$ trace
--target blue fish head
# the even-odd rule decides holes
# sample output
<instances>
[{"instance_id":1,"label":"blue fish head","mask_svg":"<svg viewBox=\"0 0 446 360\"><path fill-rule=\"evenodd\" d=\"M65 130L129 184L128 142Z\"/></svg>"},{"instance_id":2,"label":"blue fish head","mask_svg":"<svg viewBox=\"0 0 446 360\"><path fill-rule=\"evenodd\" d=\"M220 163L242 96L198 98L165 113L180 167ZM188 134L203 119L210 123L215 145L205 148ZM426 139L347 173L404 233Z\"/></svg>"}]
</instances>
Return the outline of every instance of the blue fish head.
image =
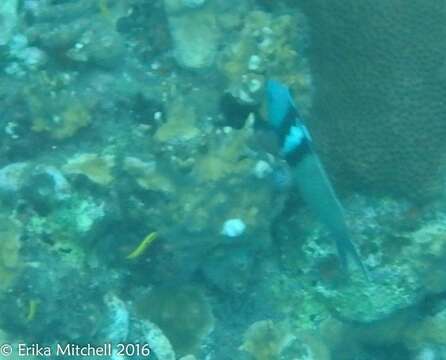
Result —
<instances>
[{"instance_id":1,"label":"blue fish head","mask_svg":"<svg viewBox=\"0 0 446 360\"><path fill-rule=\"evenodd\" d=\"M290 92L289 88L283 84L278 81L274 80L268 80L266 88L267 96L267 109L268 121L271 126L275 128L279 128L285 120L287 115L290 110L295 108Z\"/></svg>"}]
</instances>

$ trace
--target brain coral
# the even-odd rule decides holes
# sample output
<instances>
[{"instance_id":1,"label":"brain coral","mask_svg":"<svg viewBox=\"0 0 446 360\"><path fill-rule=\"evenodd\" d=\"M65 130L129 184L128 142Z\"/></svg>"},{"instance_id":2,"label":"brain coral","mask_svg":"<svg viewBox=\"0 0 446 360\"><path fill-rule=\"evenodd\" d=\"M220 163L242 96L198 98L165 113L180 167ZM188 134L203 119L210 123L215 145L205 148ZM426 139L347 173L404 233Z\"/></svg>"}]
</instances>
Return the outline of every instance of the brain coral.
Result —
<instances>
[{"instance_id":1,"label":"brain coral","mask_svg":"<svg viewBox=\"0 0 446 360\"><path fill-rule=\"evenodd\" d=\"M344 185L366 186L376 191L406 196L416 200L424 200L434 195L440 184L439 173L446 147L446 122L444 116L446 109L446 69L445 65L446 43L446 2L433 0L391 0L362 1L352 0L303 0L302 9L308 18L311 34L310 59L317 93L310 125L321 152L331 170Z\"/></svg>"}]
</instances>

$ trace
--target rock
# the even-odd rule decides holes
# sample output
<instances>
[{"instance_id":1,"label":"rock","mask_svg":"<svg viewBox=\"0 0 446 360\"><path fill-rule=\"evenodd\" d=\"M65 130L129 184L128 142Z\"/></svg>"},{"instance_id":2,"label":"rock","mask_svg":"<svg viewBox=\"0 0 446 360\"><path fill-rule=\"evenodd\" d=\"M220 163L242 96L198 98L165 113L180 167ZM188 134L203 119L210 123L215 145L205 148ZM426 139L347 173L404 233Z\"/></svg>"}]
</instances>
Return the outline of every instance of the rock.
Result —
<instances>
[{"instance_id":1,"label":"rock","mask_svg":"<svg viewBox=\"0 0 446 360\"><path fill-rule=\"evenodd\" d=\"M26 174L30 168L30 164L25 162L20 162L16 163L12 163L0 169L0 193L9 192L14 192L19 190L24 183L26 178Z\"/></svg>"},{"instance_id":2,"label":"rock","mask_svg":"<svg viewBox=\"0 0 446 360\"><path fill-rule=\"evenodd\" d=\"M157 359L162 360L175 360L176 358L174 350L168 338L164 334L162 330L155 324L147 320L142 322L141 327L145 336L146 341L150 346L152 350L156 355Z\"/></svg>"},{"instance_id":3,"label":"rock","mask_svg":"<svg viewBox=\"0 0 446 360\"><path fill-rule=\"evenodd\" d=\"M73 213L72 214L75 218L76 225L78 233L86 233L93 228L94 225L102 219L104 218L105 214L104 207L104 203L97 203L90 199L79 202L77 209L73 209Z\"/></svg>"},{"instance_id":4,"label":"rock","mask_svg":"<svg viewBox=\"0 0 446 360\"><path fill-rule=\"evenodd\" d=\"M14 279L19 273L22 264L20 260L20 253L21 243L20 238L22 234L22 224L15 220L3 214L0 217L0 235L1 239L0 252L0 276L2 280L0 286L0 290L3 291L9 287Z\"/></svg>"},{"instance_id":5,"label":"rock","mask_svg":"<svg viewBox=\"0 0 446 360\"><path fill-rule=\"evenodd\" d=\"M182 357L178 360L196 360L196 357L193 355L187 355Z\"/></svg>"},{"instance_id":6,"label":"rock","mask_svg":"<svg viewBox=\"0 0 446 360\"><path fill-rule=\"evenodd\" d=\"M180 355L185 355L196 352L205 338L214 329L214 318L211 306L207 298L199 287L182 286L180 287L158 287L151 290L148 294L137 301L136 305L138 316L156 324L160 329L164 337L168 338L169 345L174 348L176 353ZM158 356L158 352L151 340L148 342ZM154 329L154 334L159 334L159 330ZM161 341L165 344L165 339ZM166 343L163 347L168 347Z\"/></svg>"},{"instance_id":7,"label":"rock","mask_svg":"<svg viewBox=\"0 0 446 360\"><path fill-rule=\"evenodd\" d=\"M18 19L18 11L17 13L18 0L3 0L0 4L0 46L7 44L13 35L14 30L17 25Z\"/></svg>"},{"instance_id":8,"label":"rock","mask_svg":"<svg viewBox=\"0 0 446 360\"><path fill-rule=\"evenodd\" d=\"M244 232L246 228L246 226L242 220L237 218L233 218L235 219L230 219L225 221L222 228L221 234L228 237L236 237L241 236Z\"/></svg>"},{"instance_id":9,"label":"rock","mask_svg":"<svg viewBox=\"0 0 446 360\"><path fill-rule=\"evenodd\" d=\"M233 40L227 43L219 54L217 63L220 70L228 82L227 89L238 101L244 104L260 104L263 100L265 73L268 73L268 77L280 78L296 91L297 101L299 105L299 109L305 113L311 102L311 94L312 84L308 65L303 61L304 57L297 49L303 48L302 44L305 40L306 27L305 23L297 11L292 14L278 15L256 10L252 11L237 11L241 21Z\"/></svg>"},{"instance_id":10,"label":"rock","mask_svg":"<svg viewBox=\"0 0 446 360\"><path fill-rule=\"evenodd\" d=\"M125 157L123 164L123 169L130 175L135 178L136 181L139 186L144 189L166 194L172 194L175 190L172 180L161 171L158 170L154 161L143 161L135 157Z\"/></svg>"},{"instance_id":11,"label":"rock","mask_svg":"<svg viewBox=\"0 0 446 360\"><path fill-rule=\"evenodd\" d=\"M192 142L200 135L200 131L197 126L197 117L195 109L192 105L186 103L180 99L178 99L170 104L167 116L167 121L161 126L160 126L155 134L155 139L161 142L170 144Z\"/></svg>"},{"instance_id":12,"label":"rock","mask_svg":"<svg viewBox=\"0 0 446 360\"><path fill-rule=\"evenodd\" d=\"M100 185L109 185L114 179L112 172L114 165L114 156L109 155L103 156L92 153L84 153L82 154L78 154L74 157L68 160L67 164L62 167L63 171L68 174L78 174L83 175L93 182Z\"/></svg>"},{"instance_id":13,"label":"rock","mask_svg":"<svg viewBox=\"0 0 446 360\"><path fill-rule=\"evenodd\" d=\"M212 65L215 59L220 36L220 32L212 6L197 7L193 6L187 6L186 3L178 0L165 0L165 6L168 17L170 31L174 44L174 56L180 66L190 69L200 69L208 67ZM189 0L188 5L193 4ZM192 2L196 5L197 1Z\"/></svg>"},{"instance_id":14,"label":"rock","mask_svg":"<svg viewBox=\"0 0 446 360\"><path fill-rule=\"evenodd\" d=\"M127 307L124 301L112 293L108 293L104 295L104 302L107 308L108 313L106 326L102 331L104 334L104 340L115 344L124 342L128 340L129 329L130 325L130 315L128 311Z\"/></svg>"},{"instance_id":15,"label":"rock","mask_svg":"<svg viewBox=\"0 0 446 360\"><path fill-rule=\"evenodd\" d=\"M122 63L125 52L124 42L119 33L118 33L109 27L99 23L98 26L92 28L84 32L72 48L67 51L67 55L69 58L78 62L88 62L101 67L110 68L115 67Z\"/></svg>"},{"instance_id":16,"label":"rock","mask_svg":"<svg viewBox=\"0 0 446 360\"><path fill-rule=\"evenodd\" d=\"M244 335L244 340L239 349L240 350L250 353L255 360L266 360L279 359L282 352L286 347L294 338L282 324L278 324L270 320L262 320L254 323L248 328Z\"/></svg>"}]
</instances>

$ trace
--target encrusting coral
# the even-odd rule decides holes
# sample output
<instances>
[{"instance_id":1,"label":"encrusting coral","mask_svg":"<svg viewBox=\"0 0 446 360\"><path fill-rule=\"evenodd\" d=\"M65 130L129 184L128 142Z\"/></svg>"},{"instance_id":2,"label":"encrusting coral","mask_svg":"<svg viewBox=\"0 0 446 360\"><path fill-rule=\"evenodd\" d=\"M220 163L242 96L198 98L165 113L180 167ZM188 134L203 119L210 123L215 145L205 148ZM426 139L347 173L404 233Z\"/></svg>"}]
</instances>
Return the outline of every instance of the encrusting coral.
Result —
<instances>
[{"instance_id":1,"label":"encrusting coral","mask_svg":"<svg viewBox=\"0 0 446 360\"><path fill-rule=\"evenodd\" d=\"M226 78L228 91L241 103L258 104L263 100L265 76L266 71L276 78L281 78L290 86L299 90L296 94L301 108L306 109L311 103L310 95L312 86L307 64L298 48L303 43L306 26L304 19L297 14L291 15L275 15L262 11L252 11L244 14L241 33L234 42L230 42L223 50L219 56L218 63L219 69Z\"/></svg>"},{"instance_id":2,"label":"encrusting coral","mask_svg":"<svg viewBox=\"0 0 446 360\"><path fill-rule=\"evenodd\" d=\"M114 179L112 172L114 165L115 165L114 156L110 155L101 156L93 153L82 153L84 154L79 154L69 159L67 163L62 168L65 173L83 175L93 182L102 185L109 185Z\"/></svg>"}]
</instances>

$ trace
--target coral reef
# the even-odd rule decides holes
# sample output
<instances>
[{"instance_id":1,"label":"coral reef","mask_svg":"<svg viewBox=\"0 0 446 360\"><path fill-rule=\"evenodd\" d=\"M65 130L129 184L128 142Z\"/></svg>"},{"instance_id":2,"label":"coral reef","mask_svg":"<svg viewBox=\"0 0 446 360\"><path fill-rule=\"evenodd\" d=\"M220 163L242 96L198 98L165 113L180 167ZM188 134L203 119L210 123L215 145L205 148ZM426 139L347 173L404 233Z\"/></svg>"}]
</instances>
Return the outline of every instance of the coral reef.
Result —
<instances>
[{"instance_id":1,"label":"coral reef","mask_svg":"<svg viewBox=\"0 0 446 360\"><path fill-rule=\"evenodd\" d=\"M155 135L155 139L163 143L178 142L193 142L200 134L200 132L196 125L196 114L194 109L192 106L185 103L181 100L175 100L170 102L168 116L165 123L159 127Z\"/></svg>"},{"instance_id":2,"label":"coral reef","mask_svg":"<svg viewBox=\"0 0 446 360\"><path fill-rule=\"evenodd\" d=\"M365 282L357 272L352 269L349 281L341 280L343 276L334 262L335 251L328 242L329 238L322 230L315 227L311 220L305 226L307 235L300 249L292 249L295 244L286 239L280 240L286 266L292 267L295 262L300 261L300 270L308 280L315 274L317 283L312 285L311 294L326 307L335 316L345 320L369 323L385 318L400 310L417 304L426 295L445 291L441 268L437 264L444 256L444 248L438 245L441 241L438 229L444 227L444 220L441 212L422 222L412 223L407 227L400 227L409 221L410 207L401 202L380 199L373 203L369 198L366 203L365 198L355 197L347 206L347 212L354 236L360 246L363 257L372 277L371 282ZM287 226L293 226L293 219ZM303 226L295 223L296 227ZM421 238L423 245L419 245Z\"/></svg>"},{"instance_id":3,"label":"coral reef","mask_svg":"<svg viewBox=\"0 0 446 360\"><path fill-rule=\"evenodd\" d=\"M288 345L292 338L286 330L280 324L276 324L270 320L265 320L263 321L258 321L250 326L244 335L244 341L240 349L251 354L255 360L265 360L269 359L272 360L279 359L282 351Z\"/></svg>"},{"instance_id":4,"label":"coral reef","mask_svg":"<svg viewBox=\"0 0 446 360\"><path fill-rule=\"evenodd\" d=\"M104 335L104 340L113 343L123 343L128 339L130 327L130 315L126 305L124 301L112 293L108 293L104 295L104 303L107 309L108 318L105 322L105 325L101 331Z\"/></svg>"},{"instance_id":5,"label":"coral reef","mask_svg":"<svg viewBox=\"0 0 446 360\"><path fill-rule=\"evenodd\" d=\"M446 129L441 115L445 110L443 101L445 84L443 55L446 51L445 44L440 40L446 35L446 27L443 22L446 12L443 4L433 1L414 1L409 5L400 1L395 2L377 1L371 2L310 0L299 3L307 16L310 26L311 48L309 52L316 93L310 127L330 170L351 189L370 189L388 194L401 195L421 202L439 195L442 190L441 170L444 166L444 156L445 144L443 139Z\"/></svg>"},{"instance_id":6,"label":"coral reef","mask_svg":"<svg viewBox=\"0 0 446 360\"><path fill-rule=\"evenodd\" d=\"M185 355L196 352L206 336L213 330L214 319L211 308L206 298L199 288L194 287L166 288L162 288L154 289L145 296L140 299L136 305L139 316L149 319L155 323L160 327L171 343L176 353L181 355Z\"/></svg>"},{"instance_id":7,"label":"coral reef","mask_svg":"<svg viewBox=\"0 0 446 360\"><path fill-rule=\"evenodd\" d=\"M116 30L116 23L118 19L125 16L128 9L125 2L114 1L101 3L110 5L100 7L97 2L81 1L77 2L56 3L52 4L43 2L27 8L29 19L33 19L25 34L30 42L37 44L49 52L57 51L59 57L64 57L75 62L82 63L88 62L100 67L109 67L118 63L126 52L122 39Z\"/></svg>"},{"instance_id":8,"label":"coral reef","mask_svg":"<svg viewBox=\"0 0 446 360\"><path fill-rule=\"evenodd\" d=\"M212 4L217 1L213 0L199 2L176 0L165 0L164 2L169 24L171 34L173 41L175 57L179 65L191 69L199 69L211 66L215 58L219 42L220 34L220 30L217 23L217 19L215 9Z\"/></svg>"},{"instance_id":9,"label":"coral reef","mask_svg":"<svg viewBox=\"0 0 446 360\"><path fill-rule=\"evenodd\" d=\"M444 8L431 2L404 4L313 1L219 0L6 0L0 4L0 128L2 135L0 145L0 308L0 338L16 343L115 343L146 344L154 359L182 360L401 359L441 358L445 355L446 219L444 196L432 180L443 161L440 124L442 72L442 42ZM363 194L339 191L352 235L371 276L368 282L351 263L347 272L339 266L331 237L302 205L287 166L280 158L263 120L264 82L275 77L293 88L296 105L307 120L330 175ZM438 201L419 208L392 195L401 194L417 200L437 193ZM401 51L413 23L414 43ZM371 194L371 188L393 197Z\"/></svg>"},{"instance_id":10,"label":"coral reef","mask_svg":"<svg viewBox=\"0 0 446 360\"><path fill-rule=\"evenodd\" d=\"M29 98L30 111L33 118L31 127L32 131L46 133L52 138L60 140L74 136L79 130L85 127L90 123L91 119L87 105L78 102L78 100L69 96L63 96L64 101L55 103L53 99L34 96L30 95Z\"/></svg>"},{"instance_id":11,"label":"coral reef","mask_svg":"<svg viewBox=\"0 0 446 360\"><path fill-rule=\"evenodd\" d=\"M159 133L164 134L165 127L160 127L155 137L167 155L173 151L178 155L171 156L163 162L145 162L137 158L125 158L123 167L142 189L151 192L150 201L151 207L143 210L145 218L150 220L146 225L156 230L162 240L162 253L152 266L152 270L165 268L167 262L171 271L178 268L184 276L191 274L202 266L204 273L213 268L208 266L208 261L202 265L207 257L218 259L226 251L231 253L234 248L226 236L221 234L225 221L232 218L239 218L247 228L240 237L234 239L236 243L241 242L251 249L251 253L243 251L243 258L254 257L256 251L262 251L268 247L271 241L268 229L271 218L269 214L275 214L281 206L281 201L272 202L273 194L268 191L268 179L257 179L253 174L258 154L250 153L248 144L253 135L252 122L244 128L226 133L216 132L208 134L207 138L200 136L185 141L182 132L177 136L174 129L171 136L160 138ZM187 158L182 158L181 152L185 149L194 149L186 153ZM248 259L246 266L255 263ZM163 276L168 276L167 272L163 271ZM211 253L220 254L214 257ZM246 191L250 187L254 191ZM213 194L211 199L207 194ZM243 271L249 272L249 267Z\"/></svg>"},{"instance_id":12,"label":"coral reef","mask_svg":"<svg viewBox=\"0 0 446 360\"><path fill-rule=\"evenodd\" d=\"M22 186L25 181L26 177L25 175L30 168L30 164L23 162L19 163L12 163L7 165L0 170L0 188L2 193L13 192L19 190Z\"/></svg>"},{"instance_id":13,"label":"coral reef","mask_svg":"<svg viewBox=\"0 0 446 360\"><path fill-rule=\"evenodd\" d=\"M12 287L12 291L2 296L2 305L4 312L0 320L3 328L9 332L19 334L42 344L55 341L73 341L82 342L90 340L95 336L102 318L101 311L102 304L90 301L101 294L107 286L103 281L86 287L90 274L86 274L82 268L80 262L69 261L69 257L47 256L44 246L37 242L33 247L33 263L27 263L17 280ZM35 315L31 318L29 314L31 303L36 303ZM113 280L109 279L107 284L111 284Z\"/></svg>"},{"instance_id":14,"label":"coral reef","mask_svg":"<svg viewBox=\"0 0 446 360\"><path fill-rule=\"evenodd\" d=\"M159 360L176 360L175 352L169 340L156 324L146 320L141 323L142 332L144 336L144 340L151 346L153 351Z\"/></svg>"},{"instance_id":15,"label":"coral reef","mask_svg":"<svg viewBox=\"0 0 446 360\"><path fill-rule=\"evenodd\" d=\"M18 19L18 15L17 11L18 5L18 0L6 0L1 3L0 9L0 21L1 25L0 30L1 35L0 36L0 45L4 45L8 43L11 38L13 34L14 29L17 25Z\"/></svg>"},{"instance_id":16,"label":"coral reef","mask_svg":"<svg viewBox=\"0 0 446 360\"><path fill-rule=\"evenodd\" d=\"M114 166L114 157L111 155L100 156L92 153L86 153L82 154L78 154L74 157L68 160L67 164L63 166L63 171L67 174L76 174L83 175L93 182L100 185L109 185L113 180L112 170Z\"/></svg>"},{"instance_id":17,"label":"coral reef","mask_svg":"<svg viewBox=\"0 0 446 360\"><path fill-rule=\"evenodd\" d=\"M2 242L0 249L0 274L1 282L0 290L5 291L11 286L14 279L19 274L22 264L19 253L21 246L22 225L16 220L3 214L0 217L0 235Z\"/></svg>"},{"instance_id":18,"label":"coral reef","mask_svg":"<svg viewBox=\"0 0 446 360\"><path fill-rule=\"evenodd\" d=\"M406 330L405 342L407 342L408 347L418 349L423 349L424 346L430 344L435 344L445 346L446 344L445 328L446 324L446 309L441 309L443 310L431 316L426 316L425 318L409 327Z\"/></svg>"},{"instance_id":19,"label":"coral reef","mask_svg":"<svg viewBox=\"0 0 446 360\"><path fill-rule=\"evenodd\" d=\"M145 162L138 158L134 157L125 157L123 167L124 171L134 178L139 186L144 189L159 192L166 194L170 194L173 193L174 189L173 181L167 176L157 169L155 161Z\"/></svg>"},{"instance_id":20,"label":"coral reef","mask_svg":"<svg viewBox=\"0 0 446 360\"><path fill-rule=\"evenodd\" d=\"M226 46L219 57L219 66L228 83L228 90L239 102L248 104L257 103L263 100L265 73L276 78L281 78L293 88L298 89L297 94L300 106L305 109L312 103L309 95L311 91L311 80L308 75L307 66L303 58L299 56L296 45L303 42L305 31L305 24L304 19L298 16L287 15L275 16L269 13L261 11L253 11L247 13L242 20L243 24L240 37Z\"/></svg>"}]
</instances>

